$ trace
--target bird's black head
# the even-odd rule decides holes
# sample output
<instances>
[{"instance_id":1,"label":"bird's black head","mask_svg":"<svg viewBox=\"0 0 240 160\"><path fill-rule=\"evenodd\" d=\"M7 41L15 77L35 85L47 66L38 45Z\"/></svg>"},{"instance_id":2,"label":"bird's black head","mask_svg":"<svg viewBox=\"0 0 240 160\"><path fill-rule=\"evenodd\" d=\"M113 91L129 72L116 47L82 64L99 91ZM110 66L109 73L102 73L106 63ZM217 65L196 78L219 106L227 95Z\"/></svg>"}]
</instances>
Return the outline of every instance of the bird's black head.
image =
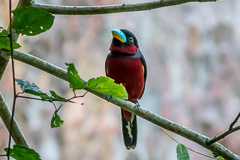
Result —
<instances>
[{"instance_id":1,"label":"bird's black head","mask_svg":"<svg viewBox=\"0 0 240 160\"><path fill-rule=\"evenodd\" d=\"M113 37L111 46L110 47L110 51L113 52L117 52L129 54L135 54L137 52L137 48L139 48L137 39L136 38L133 33L129 31L126 29L113 29L112 32Z\"/></svg>"},{"instance_id":2,"label":"bird's black head","mask_svg":"<svg viewBox=\"0 0 240 160\"><path fill-rule=\"evenodd\" d=\"M126 46L129 45L127 46L134 44L138 49L139 45L138 47L138 42L134 34L128 30L127 29L123 29L117 30L119 29L114 29L112 30L113 38L112 42L116 45L122 45ZM120 40L121 39L123 40ZM126 41L123 41L124 40Z\"/></svg>"}]
</instances>

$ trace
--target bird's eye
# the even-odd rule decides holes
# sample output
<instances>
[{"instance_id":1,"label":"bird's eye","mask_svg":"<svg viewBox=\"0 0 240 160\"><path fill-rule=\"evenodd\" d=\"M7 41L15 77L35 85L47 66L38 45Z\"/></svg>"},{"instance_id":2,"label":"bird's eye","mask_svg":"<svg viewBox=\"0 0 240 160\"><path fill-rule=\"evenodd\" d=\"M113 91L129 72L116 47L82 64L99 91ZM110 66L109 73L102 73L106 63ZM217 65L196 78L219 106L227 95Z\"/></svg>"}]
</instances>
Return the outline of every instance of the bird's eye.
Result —
<instances>
[{"instance_id":1,"label":"bird's eye","mask_svg":"<svg viewBox=\"0 0 240 160\"><path fill-rule=\"evenodd\" d=\"M130 42L132 42L133 44L134 40L133 37L129 37Z\"/></svg>"}]
</instances>

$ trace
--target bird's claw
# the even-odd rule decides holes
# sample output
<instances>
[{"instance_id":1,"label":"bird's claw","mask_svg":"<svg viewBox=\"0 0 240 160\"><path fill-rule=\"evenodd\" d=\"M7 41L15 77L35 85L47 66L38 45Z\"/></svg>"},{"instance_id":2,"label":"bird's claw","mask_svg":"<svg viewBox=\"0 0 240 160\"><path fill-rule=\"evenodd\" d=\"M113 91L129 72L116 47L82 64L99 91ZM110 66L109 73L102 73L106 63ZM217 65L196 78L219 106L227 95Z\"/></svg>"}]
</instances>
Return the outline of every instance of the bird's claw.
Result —
<instances>
[{"instance_id":1,"label":"bird's claw","mask_svg":"<svg viewBox=\"0 0 240 160\"><path fill-rule=\"evenodd\" d=\"M136 104L136 108L138 112L139 110L141 105L140 104L138 100L139 99L136 99L137 103Z\"/></svg>"},{"instance_id":2,"label":"bird's claw","mask_svg":"<svg viewBox=\"0 0 240 160\"><path fill-rule=\"evenodd\" d=\"M107 95L107 100L109 101L112 97L112 95Z\"/></svg>"}]
</instances>

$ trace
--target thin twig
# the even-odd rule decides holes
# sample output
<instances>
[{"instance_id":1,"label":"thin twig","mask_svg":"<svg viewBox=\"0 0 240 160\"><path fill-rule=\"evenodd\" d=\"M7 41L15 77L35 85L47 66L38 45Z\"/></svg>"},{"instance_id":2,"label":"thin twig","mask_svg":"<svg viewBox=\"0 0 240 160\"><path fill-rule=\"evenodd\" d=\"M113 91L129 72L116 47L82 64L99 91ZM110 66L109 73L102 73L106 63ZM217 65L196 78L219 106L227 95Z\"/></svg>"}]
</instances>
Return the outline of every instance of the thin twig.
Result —
<instances>
[{"instance_id":1,"label":"thin twig","mask_svg":"<svg viewBox=\"0 0 240 160\"><path fill-rule=\"evenodd\" d=\"M214 143L222 139L228 135L238 130L240 130L240 126L238 126L234 128L233 127L236 123L240 117L240 111L234 120L230 125L229 130L225 132L218 136L217 136L210 140L207 140L206 143L207 144L209 145Z\"/></svg>"},{"instance_id":2,"label":"thin twig","mask_svg":"<svg viewBox=\"0 0 240 160\"><path fill-rule=\"evenodd\" d=\"M13 111L12 114L9 108L5 102L4 98L0 92L0 116L2 119L10 134L9 137L9 141L11 141L11 135L16 144L20 144L25 146L29 146L27 141L22 132L13 115L14 113ZM12 29L12 25L14 22L14 18L11 17L11 13L12 7L11 0L9 0L9 19L10 23L8 29L10 33L10 37L8 34L8 36L10 39L11 51L10 55L12 55L12 59L11 61L13 62L13 51L12 42L16 42L18 38L18 35L15 31L13 34ZM0 81L6 68L9 60L10 58L10 56L5 56L7 57L1 56L0 57ZM19 0L18 3L17 8L27 5L30 5L32 2L32 0ZM10 52L3 49L1 51L0 49L0 54ZM13 106L15 106L16 100L14 96L13 101ZM6 155L9 160L9 151ZM12 63L12 68L14 68L14 64ZM8 149L10 145L11 144L8 144ZM14 73L11 74L15 75ZM16 83L14 82L13 82L14 84Z\"/></svg>"},{"instance_id":3,"label":"thin twig","mask_svg":"<svg viewBox=\"0 0 240 160\"><path fill-rule=\"evenodd\" d=\"M186 146L185 146L187 149L197 154L202 155L202 156L207 157L211 159L217 159L214 157L212 157L201 153L190 148ZM182 144L179 142L175 139L162 129L161 130L161 131L174 141L179 144Z\"/></svg>"},{"instance_id":4,"label":"thin twig","mask_svg":"<svg viewBox=\"0 0 240 160\"><path fill-rule=\"evenodd\" d=\"M15 87L13 87L14 93L13 104L13 110L11 114L11 112L4 99L4 98L0 92L0 116L2 119L9 132L9 135L8 148L10 148L11 138L12 137L15 142L15 143L20 144L25 146L29 146L27 141L22 132L17 122L14 118L15 107L16 99L16 92ZM11 49L10 54L12 58L11 60L12 62L12 68L14 68L13 52L13 48L12 43L17 41L18 35L18 34L12 32L12 25L14 22L11 15L12 5L11 0L9 0L9 25L8 29L10 33L10 34L6 36L9 37L10 41L10 47ZM7 65L10 58L10 56L5 56L7 57L1 56L0 57L0 81L5 70ZM27 4L27 2L29 2L32 0L19 0L17 8ZM10 159L9 154L10 149L8 149L8 151L6 155L0 155L3 156L7 156L7 159ZM1 50L0 51L0 56L1 54L1 53L5 53L10 52L3 49ZM15 77L15 73L13 71L12 73L13 77L12 78L13 80L14 81ZM14 82L13 82L13 86L15 85L15 82Z\"/></svg>"},{"instance_id":5,"label":"thin twig","mask_svg":"<svg viewBox=\"0 0 240 160\"><path fill-rule=\"evenodd\" d=\"M74 96L76 96L76 94L75 90L73 90Z\"/></svg>"},{"instance_id":6,"label":"thin twig","mask_svg":"<svg viewBox=\"0 0 240 160\"><path fill-rule=\"evenodd\" d=\"M3 156L7 156L5 153L4 155L0 155L0 157Z\"/></svg>"},{"instance_id":7,"label":"thin twig","mask_svg":"<svg viewBox=\"0 0 240 160\"><path fill-rule=\"evenodd\" d=\"M232 129L225 132L218 136L213 138L214 139L208 140L207 139L206 144L209 145L210 145L222 139L228 135L238 130L240 130L240 126L236 126L238 127L232 128Z\"/></svg>"},{"instance_id":8,"label":"thin twig","mask_svg":"<svg viewBox=\"0 0 240 160\"><path fill-rule=\"evenodd\" d=\"M54 14L69 15L86 15L105 14L115 13L126 12L141 11L146 10L150 10L158 8L163 7L178 5L190 2L215 2L219 0L159 0L157 1L152 1L143 3L127 4L110 5L100 6L67 6L55 5L43 4L33 3L32 6L38 8L44 9Z\"/></svg>"},{"instance_id":9,"label":"thin twig","mask_svg":"<svg viewBox=\"0 0 240 160\"><path fill-rule=\"evenodd\" d=\"M59 106L60 107L56 109L56 113L57 112L62 108L63 104Z\"/></svg>"},{"instance_id":10,"label":"thin twig","mask_svg":"<svg viewBox=\"0 0 240 160\"><path fill-rule=\"evenodd\" d=\"M54 102L51 102L53 105L55 109L56 111L57 109L57 108Z\"/></svg>"},{"instance_id":11,"label":"thin twig","mask_svg":"<svg viewBox=\"0 0 240 160\"><path fill-rule=\"evenodd\" d=\"M75 92L75 91L73 91L74 95L74 97L67 99L66 102L76 98L82 98L89 92L85 92L83 95L77 96Z\"/></svg>"},{"instance_id":12,"label":"thin twig","mask_svg":"<svg viewBox=\"0 0 240 160\"><path fill-rule=\"evenodd\" d=\"M230 125L229 129L230 131L237 122L240 117L240 111L237 116L234 120Z\"/></svg>"},{"instance_id":13,"label":"thin twig","mask_svg":"<svg viewBox=\"0 0 240 160\"><path fill-rule=\"evenodd\" d=\"M12 18L11 14L12 8L12 4L11 0L9 0L9 29L10 35L9 33L10 45L11 60L12 66L12 75L13 91L13 102L12 111L12 115L10 123L9 138L8 142L7 159L10 160L10 150L11 142L13 127L14 116L15 112L16 102L17 95L16 97L16 92L15 75L14 59L13 50L13 43L12 26Z\"/></svg>"},{"instance_id":14,"label":"thin twig","mask_svg":"<svg viewBox=\"0 0 240 160\"><path fill-rule=\"evenodd\" d=\"M62 102L69 102L74 99L79 98L80 98L84 97L87 93L86 91L83 95L77 96L75 93L74 96L70 98L65 100L55 99L50 100L46 99L39 98L26 96L22 96L18 94L17 97L18 98L22 98L34 100L44 101L51 102L57 101ZM81 103L82 105L84 104L82 103ZM23 93L22 91L21 93Z\"/></svg>"},{"instance_id":15,"label":"thin twig","mask_svg":"<svg viewBox=\"0 0 240 160\"><path fill-rule=\"evenodd\" d=\"M50 100L46 100L39 98L32 97L26 96L21 96L19 95L16 97L21 98L35 100L44 101L48 101Z\"/></svg>"}]
</instances>

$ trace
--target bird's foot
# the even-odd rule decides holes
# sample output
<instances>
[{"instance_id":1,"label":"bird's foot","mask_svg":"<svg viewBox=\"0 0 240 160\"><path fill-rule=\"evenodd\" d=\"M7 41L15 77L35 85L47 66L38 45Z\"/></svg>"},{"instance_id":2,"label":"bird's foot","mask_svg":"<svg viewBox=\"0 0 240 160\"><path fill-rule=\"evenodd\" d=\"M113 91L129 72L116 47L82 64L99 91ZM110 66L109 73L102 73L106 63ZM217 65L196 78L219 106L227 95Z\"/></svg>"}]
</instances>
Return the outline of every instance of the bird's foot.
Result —
<instances>
[{"instance_id":1,"label":"bird's foot","mask_svg":"<svg viewBox=\"0 0 240 160\"><path fill-rule=\"evenodd\" d=\"M141 105L140 104L137 98L136 99L137 103L136 104L136 108L138 112L139 110Z\"/></svg>"},{"instance_id":2,"label":"bird's foot","mask_svg":"<svg viewBox=\"0 0 240 160\"><path fill-rule=\"evenodd\" d=\"M112 97L112 95L107 95L107 100L109 101Z\"/></svg>"}]
</instances>

